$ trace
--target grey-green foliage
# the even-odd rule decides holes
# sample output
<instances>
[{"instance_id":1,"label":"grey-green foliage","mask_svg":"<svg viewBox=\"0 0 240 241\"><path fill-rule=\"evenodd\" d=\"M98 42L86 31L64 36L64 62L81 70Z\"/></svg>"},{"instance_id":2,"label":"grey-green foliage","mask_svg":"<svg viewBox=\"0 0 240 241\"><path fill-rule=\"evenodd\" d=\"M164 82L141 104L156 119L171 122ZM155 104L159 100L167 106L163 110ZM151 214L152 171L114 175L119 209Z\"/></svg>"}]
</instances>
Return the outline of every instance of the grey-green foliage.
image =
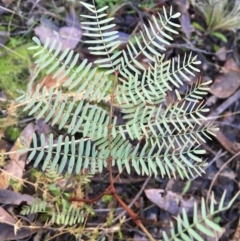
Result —
<instances>
[{"instance_id":1,"label":"grey-green foliage","mask_svg":"<svg viewBox=\"0 0 240 241\"><path fill-rule=\"evenodd\" d=\"M204 18L205 22L206 22L207 28L210 32L219 31L228 31L232 30L235 31L240 28L239 24L240 18L239 19L240 9L240 4L239 0L202 0L204 1L195 0L197 1L191 0L192 5L197 8L197 9Z\"/></svg>"},{"instance_id":2,"label":"grey-green foliage","mask_svg":"<svg viewBox=\"0 0 240 241\"><path fill-rule=\"evenodd\" d=\"M57 204L53 205L48 202L44 200L38 200L32 205L23 207L21 214L24 215L39 213L44 213L48 216L48 220L46 220L46 223L54 225L54 224L61 225L68 225L83 224L85 219L85 215L86 211L83 209L76 208L72 205L69 205L67 201L63 199L61 200L63 201L61 206Z\"/></svg>"},{"instance_id":3,"label":"grey-green foliage","mask_svg":"<svg viewBox=\"0 0 240 241\"><path fill-rule=\"evenodd\" d=\"M78 173L85 168L90 169L94 173L103 170L107 165L108 159L111 155L113 166L117 166L120 172L125 168L130 174L132 166L138 174L175 176L188 177L205 172L202 168L205 164L199 156L205 152L199 147L200 142L211 136L214 129L211 123L204 122L204 113L208 111L200 101L207 92L209 82L205 83L197 82L196 86L192 87L186 96L181 97L177 89L194 74L199 71L197 67L200 63L195 56L189 55L188 57L166 60L164 54L165 46L170 44L180 25L174 23L174 19L179 18L179 13L173 14L171 8L168 16L164 7L163 16L153 17L148 26L144 25L145 32L141 32L143 41L141 43L136 37L136 46L129 42L125 50L116 50L119 44L117 31L112 31L112 18L108 19L104 11L106 7L96 10L94 6L86 3L81 3L88 9L91 14L82 16L89 20L82 23L85 33L91 40L85 41L91 44L91 53L102 57L95 61L96 66L84 60L77 66L78 55L68 49L60 53L61 46L56 46L56 41L51 43L47 40L43 47L37 37L33 39L36 45L30 48L35 52L34 56L40 68L44 68L55 77L65 70L58 81L68 75L68 80L62 85L62 89L51 88L48 90L38 85L35 92L31 93L31 88L17 99L26 103L25 111L29 111L29 115L35 114L37 118L44 118L53 125L58 124L60 130L64 128L69 135L65 137L60 135L55 145L52 134L47 138L41 136L41 145L37 146L37 136L33 136L33 147L29 159L35 159L34 166L37 166L44 156L43 169L50 163L53 170L60 161L59 172L67 169L69 173ZM124 123L120 124L116 115L110 116L110 111L102 108L101 103L106 102L110 103L111 93L116 96L112 105L117 106L124 115ZM175 88L176 100L170 104L166 102L167 93ZM149 67L145 66L136 59L141 55L149 60ZM80 131L84 137L76 141L74 135ZM117 76L114 82L109 79L113 73ZM107 69L98 73L97 67ZM139 143L134 145L134 141ZM143 142L139 141L144 138Z\"/></svg>"},{"instance_id":4,"label":"grey-green foliage","mask_svg":"<svg viewBox=\"0 0 240 241\"><path fill-rule=\"evenodd\" d=\"M26 204L22 209L21 214L24 215L34 214L38 213L40 215L40 219L45 221L45 224L56 225L62 227L65 225L67 226L78 225L82 226L87 218L84 217L91 215L89 206L83 204L81 205L72 204L67 200L72 192L72 189L77 189L76 193L81 194L83 186L89 183L92 176L91 174L82 175L75 177L70 183L68 174L63 175L58 173L56 170L51 171L48 166L43 174L41 172L41 177L37 174L38 177L35 183L37 188L45 191L41 194L41 198L37 198L33 203L34 204L27 206ZM41 184L44 183L44 185Z\"/></svg>"},{"instance_id":5,"label":"grey-green foliage","mask_svg":"<svg viewBox=\"0 0 240 241\"><path fill-rule=\"evenodd\" d=\"M47 40L43 47L37 37L33 38L35 44L31 49L35 52L34 56L37 64L55 77L64 71L58 81L68 75L68 80L59 88L42 88L38 85L35 92L31 92L31 85L27 92L23 92L18 101L26 104L25 110L39 118L44 118L53 125L58 124L59 129L63 128L67 132L67 136L60 135L56 141L51 133L48 138L41 134L39 146L37 136L33 135L33 148L27 147L30 152L29 160L34 160L34 166L38 166L41 161L43 171L49 166L52 171L59 165L58 171L78 174L86 168L93 173L100 172L107 167L107 163L111 159L113 165L121 172L125 167L129 174L133 168L139 175L158 175L171 177L178 175L183 178L189 178L197 173L201 175L204 171L205 164L200 156L204 153L199 144L212 137L215 127L206 121L203 114L209 110L203 104L202 99L207 93L209 82L199 82L189 90L185 96L180 95L178 89L187 81L199 71L197 67L200 63L195 56L190 55L183 58L165 59L164 52L177 33L176 29L180 27L174 20L180 16L179 12L173 15L171 8L169 15L163 7L163 16L159 14L157 19L154 15L148 25L144 25L144 32L141 32L142 42L135 38L136 45L129 42L124 50L116 50L119 44L117 31L112 31L112 18L106 18L105 11L107 7L97 10L94 5L82 3L89 11L90 15L83 15L88 21L82 23L84 34L90 38L86 42L91 44L90 50L93 55L102 56L93 64L84 60L77 67L78 54L74 55L73 51L68 49L60 53L61 46L57 46L55 41L51 43ZM208 235L213 236L213 230L220 231L219 226L213 223L210 217L225 209L222 196L218 209L214 210L214 198L211 198L210 213L206 213L206 206L203 199L200 218L197 213L197 206L194 207L193 223L191 225L184 210L182 218L178 217L177 234L172 226L170 239L164 232L164 240L202 240L196 229ZM148 68L137 60L140 55L149 60ZM119 117L112 109L119 108L124 120L120 122ZM82 138L76 140L74 134L81 132ZM103 108L102 103L110 103L110 108ZM98 72L98 68L104 68L106 71ZM115 81L111 78L114 73ZM169 101L169 92L172 99Z\"/></svg>"},{"instance_id":6,"label":"grey-green foliage","mask_svg":"<svg viewBox=\"0 0 240 241\"><path fill-rule=\"evenodd\" d=\"M202 197L201 203L201 207L199 210L197 203L194 203L193 214L193 219L191 223L185 209L183 209L182 216L178 215L176 219L177 221L177 225L176 229L171 221L171 228L169 237L164 231L163 233L163 241L191 241L195 240L200 241L205 241L204 235L211 237L215 237L215 232L223 233L223 229L217 224L213 222L212 217L216 215L225 210L229 209L238 196L239 196L240 192L235 195L232 200L231 199L226 206L226 191L224 191L220 201L216 208L214 195L212 194L209 207L207 209L206 201Z\"/></svg>"}]
</instances>

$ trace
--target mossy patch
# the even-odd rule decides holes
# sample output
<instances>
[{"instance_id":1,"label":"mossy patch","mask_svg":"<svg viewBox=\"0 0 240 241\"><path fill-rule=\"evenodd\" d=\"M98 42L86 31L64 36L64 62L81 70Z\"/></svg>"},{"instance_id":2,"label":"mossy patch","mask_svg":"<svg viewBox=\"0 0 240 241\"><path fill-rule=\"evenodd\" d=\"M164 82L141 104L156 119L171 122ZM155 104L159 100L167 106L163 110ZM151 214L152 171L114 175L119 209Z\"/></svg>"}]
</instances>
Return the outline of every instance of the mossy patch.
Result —
<instances>
[{"instance_id":1,"label":"mossy patch","mask_svg":"<svg viewBox=\"0 0 240 241\"><path fill-rule=\"evenodd\" d=\"M5 136L8 140L13 142L17 140L16 139L20 136L22 130L20 129L22 128L11 126L13 127L7 127L4 134L5 134Z\"/></svg>"},{"instance_id":2,"label":"mossy patch","mask_svg":"<svg viewBox=\"0 0 240 241\"><path fill-rule=\"evenodd\" d=\"M31 55L32 54L27 48L33 44L31 42L23 44L21 44L21 40L11 38L5 46L6 48L2 48L0 54L0 87L7 95L8 99L12 99L16 98L19 94L17 93L17 89L26 90L27 84L29 83L30 73L30 69L32 64Z\"/></svg>"}]
</instances>

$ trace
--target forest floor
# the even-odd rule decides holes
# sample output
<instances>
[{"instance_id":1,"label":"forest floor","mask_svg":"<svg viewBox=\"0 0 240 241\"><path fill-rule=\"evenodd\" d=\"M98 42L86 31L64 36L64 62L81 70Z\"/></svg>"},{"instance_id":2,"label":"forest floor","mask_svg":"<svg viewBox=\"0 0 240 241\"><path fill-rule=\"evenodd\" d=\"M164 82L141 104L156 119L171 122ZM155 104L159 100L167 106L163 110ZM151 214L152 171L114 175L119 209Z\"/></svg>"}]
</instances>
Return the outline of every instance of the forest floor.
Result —
<instances>
[{"instance_id":1,"label":"forest floor","mask_svg":"<svg viewBox=\"0 0 240 241\"><path fill-rule=\"evenodd\" d=\"M89 207L89 216L83 230L78 229L77 224L70 228L62 224L46 225L46 215L23 215L21 210L25 204L32 204L33 199L43 197L49 191L54 199L66 191L66 195L72 192L86 198L93 198L105 190L109 186L108 172L87 176L88 180L76 180L82 182L81 187L71 186L73 176L61 179L56 173L50 172L42 174L41 168L35 169L31 163L26 162L27 156L12 153L19 148L18 137L23 135L27 139L32 133L45 134L53 132L55 137L64 134L64 130L59 130L51 126L42 119L37 120L35 115L29 116L17 107L15 100L20 94L19 89L26 91L30 82L36 89L36 82L47 88L57 86L56 80L44 71L39 70L28 47L33 46L32 36L37 36L41 42L58 35L63 46L79 54L79 64L85 59L95 62L96 56L92 55L84 41L83 30L80 25L83 19L79 14L88 14L79 1L54 0L48 1L17 0L0 0L0 163L0 240L17 240L25 238L29 240L61 240L66 239L75 240L74 233L82 232L82 240L100 240L105 236L110 240L124 240L143 241L148 240L146 236L131 219L128 214L111 195L106 195ZM109 17L114 17L114 30L118 31L122 49L126 48L127 41L135 38L144 27L152 15L157 16L163 13L163 5L169 13L171 4L174 12L180 12L179 23L181 27L178 35L174 35L174 41L166 47L165 58L184 58L184 54L197 55L201 62L200 71L179 89L179 93L183 95L199 80L203 81L213 80L210 89L203 102L210 111L205 116L220 128L212 139L200 145L207 151L202 157L207 163L204 176L194 176L190 180L178 178L137 176L133 171L131 175L124 171L115 183L115 188L122 198L141 218L144 225L156 239L160 238L163 230L169 232L170 221L174 221L178 212L172 211L172 201L176 199L181 200L177 207L193 207L193 201L200 203L202 198L209 199L210 193L214 192L216 203L218 203L226 189L226 204L239 192L240 188L240 52L240 2L231 7L226 1L194 0L135 0L96 0L96 6L100 8L109 5L107 12ZM218 214L213 220L223 228L216 238L204 237L208 241L218 240L223 241L227 240L240 241L240 194L229 209ZM139 63L146 63L145 56L139 56ZM57 188L50 185L53 181L59 184ZM17 226L17 220L21 220L21 225ZM117 170L113 170L114 175L118 175ZM13 159L19 163L12 164ZM65 34L68 38L60 37ZM209 2L215 2L212 6Z\"/></svg>"}]
</instances>

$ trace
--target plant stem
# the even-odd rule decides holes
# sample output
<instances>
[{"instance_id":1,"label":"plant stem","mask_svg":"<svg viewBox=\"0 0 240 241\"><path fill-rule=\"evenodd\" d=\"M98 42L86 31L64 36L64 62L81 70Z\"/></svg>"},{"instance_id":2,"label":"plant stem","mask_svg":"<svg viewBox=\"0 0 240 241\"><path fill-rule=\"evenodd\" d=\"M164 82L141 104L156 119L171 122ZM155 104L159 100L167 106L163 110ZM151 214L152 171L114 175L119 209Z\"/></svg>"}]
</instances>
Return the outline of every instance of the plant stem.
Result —
<instances>
[{"instance_id":1,"label":"plant stem","mask_svg":"<svg viewBox=\"0 0 240 241\"><path fill-rule=\"evenodd\" d=\"M146 235L149 239L151 241L156 241L144 226L141 221L138 225Z\"/></svg>"},{"instance_id":2,"label":"plant stem","mask_svg":"<svg viewBox=\"0 0 240 241\"><path fill-rule=\"evenodd\" d=\"M146 235L149 239L151 241L156 241L144 226L140 220L137 214L132 211L124 202L117 194L118 193L114 193L113 196L119 203L127 212L132 218L133 220L137 225L137 226L141 228L141 229Z\"/></svg>"}]
</instances>

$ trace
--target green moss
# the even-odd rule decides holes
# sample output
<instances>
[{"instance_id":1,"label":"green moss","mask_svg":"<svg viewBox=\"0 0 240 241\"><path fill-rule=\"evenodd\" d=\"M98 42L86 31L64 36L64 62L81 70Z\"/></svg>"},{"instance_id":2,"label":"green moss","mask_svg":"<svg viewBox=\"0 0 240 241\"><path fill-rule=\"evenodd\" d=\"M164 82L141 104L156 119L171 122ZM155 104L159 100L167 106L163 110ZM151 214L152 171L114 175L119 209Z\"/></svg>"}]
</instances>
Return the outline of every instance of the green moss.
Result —
<instances>
[{"instance_id":1,"label":"green moss","mask_svg":"<svg viewBox=\"0 0 240 241\"><path fill-rule=\"evenodd\" d=\"M112 200L113 202L113 196L111 195L104 195L103 198L103 202L107 204L111 202Z\"/></svg>"},{"instance_id":2,"label":"green moss","mask_svg":"<svg viewBox=\"0 0 240 241\"><path fill-rule=\"evenodd\" d=\"M20 128L16 127L7 127L4 134L5 134L5 137L9 140L14 142L19 137L22 130Z\"/></svg>"},{"instance_id":3,"label":"green moss","mask_svg":"<svg viewBox=\"0 0 240 241\"><path fill-rule=\"evenodd\" d=\"M0 87L7 95L8 99L13 99L18 96L17 89L21 89L26 90L27 85L29 81L30 69L32 64L30 51L27 48L33 44L31 42L26 44L21 44L22 40L19 40L15 38L11 38L6 45L6 48L0 52Z\"/></svg>"}]
</instances>

